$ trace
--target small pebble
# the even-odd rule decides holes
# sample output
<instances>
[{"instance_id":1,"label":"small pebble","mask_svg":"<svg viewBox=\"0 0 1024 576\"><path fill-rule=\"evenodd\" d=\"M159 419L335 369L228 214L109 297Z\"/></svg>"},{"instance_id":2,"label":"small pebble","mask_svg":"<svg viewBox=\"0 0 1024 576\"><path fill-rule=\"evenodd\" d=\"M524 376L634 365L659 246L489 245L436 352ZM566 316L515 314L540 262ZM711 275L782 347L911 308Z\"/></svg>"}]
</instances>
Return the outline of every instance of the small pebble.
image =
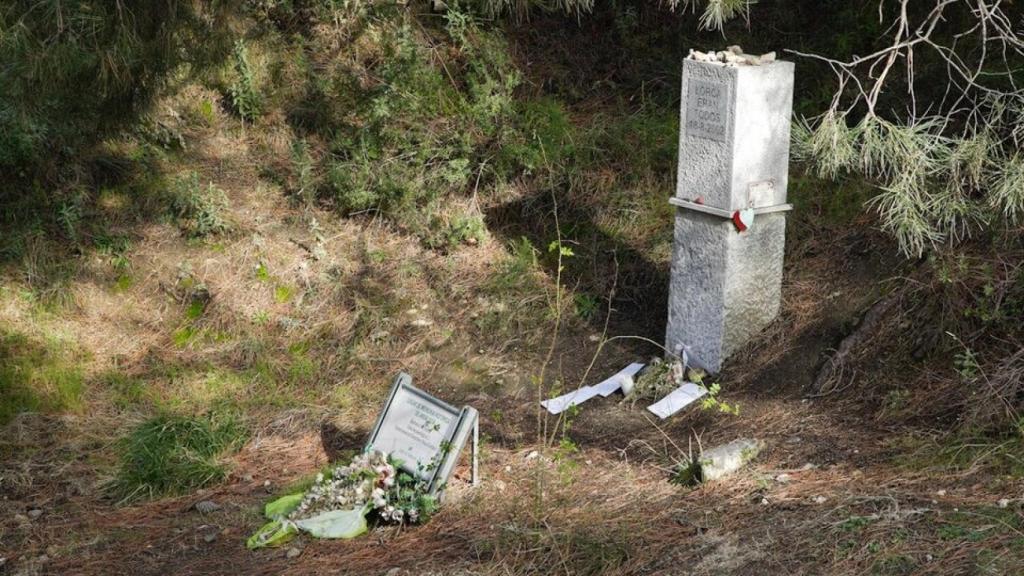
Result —
<instances>
[{"instance_id":1,"label":"small pebble","mask_svg":"<svg viewBox=\"0 0 1024 576\"><path fill-rule=\"evenodd\" d=\"M1010 499L1005 498L998 500L998 506L1001 508L1007 508L1010 503Z\"/></svg>"},{"instance_id":2,"label":"small pebble","mask_svg":"<svg viewBox=\"0 0 1024 576\"><path fill-rule=\"evenodd\" d=\"M759 502L763 505L768 505L769 503L768 499L763 497L762 498Z\"/></svg>"},{"instance_id":3,"label":"small pebble","mask_svg":"<svg viewBox=\"0 0 1024 576\"><path fill-rule=\"evenodd\" d=\"M241 479L245 482L252 482L254 478L252 474L245 474Z\"/></svg>"},{"instance_id":4,"label":"small pebble","mask_svg":"<svg viewBox=\"0 0 1024 576\"><path fill-rule=\"evenodd\" d=\"M202 500L204 501L197 502L194 506L195 510L202 514L208 514L216 511L221 509L221 506L215 502L208 500Z\"/></svg>"},{"instance_id":5,"label":"small pebble","mask_svg":"<svg viewBox=\"0 0 1024 576\"><path fill-rule=\"evenodd\" d=\"M212 533L205 534L203 538L206 543L210 543L214 542L217 538L219 533L215 532L210 532Z\"/></svg>"},{"instance_id":6,"label":"small pebble","mask_svg":"<svg viewBox=\"0 0 1024 576\"><path fill-rule=\"evenodd\" d=\"M939 489L941 490L936 491L936 495L941 497L946 495L947 493L948 492L944 489Z\"/></svg>"},{"instance_id":7,"label":"small pebble","mask_svg":"<svg viewBox=\"0 0 1024 576\"><path fill-rule=\"evenodd\" d=\"M40 509L33 509L28 511L28 516L31 520L35 520L39 518L43 513L44 512Z\"/></svg>"},{"instance_id":8,"label":"small pebble","mask_svg":"<svg viewBox=\"0 0 1024 576\"><path fill-rule=\"evenodd\" d=\"M826 502L827 498L823 496L819 495L814 497L813 501L817 504L822 504Z\"/></svg>"},{"instance_id":9,"label":"small pebble","mask_svg":"<svg viewBox=\"0 0 1024 576\"><path fill-rule=\"evenodd\" d=\"M290 547L286 553L286 557L289 559L293 559L297 557L301 554L301 550L294 547Z\"/></svg>"},{"instance_id":10,"label":"small pebble","mask_svg":"<svg viewBox=\"0 0 1024 576\"><path fill-rule=\"evenodd\" d=\"M790 482L792 478L789 474L783 473L776 476L775 480L780 483L786 483Z\"/></svg>"},{"instance_id":11,"label":"small pebble","mask_svg":"<svg viewBox=\"0 0 1024 576\"><path fill-rule=\"evenodd\" d=\"M528 460L536 458L539 454L536 450L534 450L529 453L525 458Z\"/></svg>"}]
</instances>

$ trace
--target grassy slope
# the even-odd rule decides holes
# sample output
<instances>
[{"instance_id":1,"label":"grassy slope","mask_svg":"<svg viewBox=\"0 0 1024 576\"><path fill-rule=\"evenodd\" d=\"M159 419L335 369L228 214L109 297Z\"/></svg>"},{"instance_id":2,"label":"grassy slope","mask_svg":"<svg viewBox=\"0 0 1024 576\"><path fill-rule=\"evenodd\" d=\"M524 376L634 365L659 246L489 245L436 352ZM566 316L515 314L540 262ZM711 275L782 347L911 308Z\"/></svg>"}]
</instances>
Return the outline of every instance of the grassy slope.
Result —
<instances>
[{"instance_id":1,"label":"grassy slope","mask_svg":"<svg viewBox=\"0 0 1024 576\"><path fill-rule=\"evenodd\" d=\"M577 254L566 271L565 327L558 337L548 386L576 384L593 354L618 260L618 293L610 333L660 337L671 213L663 199L672 191L675 129L672 103L610 101L589 92L574 97L571 77L556 100L536 96L527 77L516 119L533 130L566 123L541 140L559 149L559 170L485 178L486 193L459 179L449 203L395 204L393 209L341 218L333 201L323 135L289 122L286 96L270 97L256 123L239 121L216 81L186 86L161 104L162 119L185 136L186 148L153 146L145 137L109 143L110 153L144 159L145 170L93 193L73 250L63 233L18 226L6 249L0 305L4 433L0 445L0 557L23 573L311 573L333 570L365 575L389 570L530 574L665 573L1012 573L1024 550L1020 499L1001 509L996 502L1022 493L1010 448L990 440L949 453L935 447L930 425L900 426L902 390L914 390L915 368L863 362L858 383L821 402L800 399L822 355L879 293L878 281L899 273L889 245L857 217L862 191L850 184L822 196L819 181L797 179L782 319L728 365L722 379L728 400L742 406L738 417L689 411L656 428L638 407L595 401L573 419L564 444L538 458L534 377L547 348L556 285L547 243L555 238L554 198L562 233ZM324 448L352 448L365 433L394 373L402 368L446 401L473 403L483 414L485 484L475 491L457 484L450 504L429 526L347 542L298 541L302 556L287 560L281 551L246 552L241 542L260 522L259 507L268 496L314 473L328 458ZM214 459L229 475L205 487L118 507L105 486L117 473L123 438L148 418L167 412L196 418L233 416L245 425L245 446ZM706 445L749 434L766 439L770 448L756 464L730 481L690 491L665 483L665 470L689 448L695 432ZM191 171L225 193L225 207L211 209L230 229L204 238L188 238L191 227L158 197ZM317 162L322 202L303 202L294 144L304 138ZM433 247L432 230L467 215L487 223L486 232ZM607 348L595 372L603 374L652 350L627 344ZM204 497L221 503L222 509L204 517L189 507ZM437 209L434 227L409 213ZM254 61L276 44L253 46ZM34 521L19 517L38 507L44 514Z\"/></svg>"}]
</instances>

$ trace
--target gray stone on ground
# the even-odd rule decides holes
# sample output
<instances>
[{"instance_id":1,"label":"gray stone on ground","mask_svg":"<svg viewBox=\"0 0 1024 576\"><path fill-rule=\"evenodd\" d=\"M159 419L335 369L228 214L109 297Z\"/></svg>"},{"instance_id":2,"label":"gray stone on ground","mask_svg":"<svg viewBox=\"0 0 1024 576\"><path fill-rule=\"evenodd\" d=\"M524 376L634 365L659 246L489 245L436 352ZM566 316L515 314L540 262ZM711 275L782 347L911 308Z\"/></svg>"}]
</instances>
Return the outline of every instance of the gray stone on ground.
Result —
<instances>
[{"instance_id":1,"label":"gray stone on ground","mask_svg":"<svg viewBox=\"0 0 1024 576\"><path fill-rule=\"evenodd\" d=\"M215 502L208 500L203 500L198 502L194 506L195 510L202 514L208 514L220 510L221 506Z\"/></svg>"},{"instance_id":2,"label":"gray stone on ground","mask_svg":"<svg viewBox=\"0 0 1024 576\"><path fill-rule=\"evenodd\" d=\"M728 443L702 452L698 459L702 481L706 482L719 479L738 470L755 458L760 452L763 446L761 441L754 439L738 439Z\"/></svg>"}]
</instances>

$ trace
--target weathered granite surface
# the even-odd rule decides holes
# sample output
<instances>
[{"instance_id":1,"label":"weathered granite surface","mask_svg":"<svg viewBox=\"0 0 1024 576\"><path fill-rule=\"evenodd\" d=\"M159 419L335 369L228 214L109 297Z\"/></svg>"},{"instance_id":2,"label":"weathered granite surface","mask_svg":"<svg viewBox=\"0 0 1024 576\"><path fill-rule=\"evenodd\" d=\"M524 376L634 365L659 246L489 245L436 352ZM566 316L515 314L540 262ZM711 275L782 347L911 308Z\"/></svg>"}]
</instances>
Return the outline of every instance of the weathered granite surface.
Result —
<instances>
[{"instance_id":1,"label":"weathered granite surface","mask_svg":"<svg viewBox=\"0 0 1024 576\"><path fill-rule=\"evenodd\" d=\"M793 80L793 64L786 62L740 67L686 60L684 64L678 175L676 197L726 211L764 208L786 204L786 195ZM685 347L692 364L717 373L725 359L776 318L780 307L786 212L757 214L748 230L740 232L728 218L679 207L676 212L666 347L674 353Z\"/></svg>"},{"instance_id":2,"label":"weathered granite surface","mask_svg":"<svg viewBox=\"0 0 1024 576\"><path fill-rule=\"evenodd\" d=\"M763 446L761 441L754 439L737 439L727 444L718 446L712 449L702 452L698 459L701 481L705 482L719 479L738 470L755 458L760 452Z\"/></svg>"}]
</instances>

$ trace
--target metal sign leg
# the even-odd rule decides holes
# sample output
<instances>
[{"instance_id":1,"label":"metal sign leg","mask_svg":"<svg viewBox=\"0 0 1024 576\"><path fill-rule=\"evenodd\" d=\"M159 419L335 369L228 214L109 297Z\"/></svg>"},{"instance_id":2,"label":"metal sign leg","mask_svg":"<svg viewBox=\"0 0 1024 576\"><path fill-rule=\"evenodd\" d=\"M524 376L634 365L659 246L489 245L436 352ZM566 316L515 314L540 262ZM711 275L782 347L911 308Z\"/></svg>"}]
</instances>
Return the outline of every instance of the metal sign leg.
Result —
<instances>
[{"instance_id":1,"label":"metal sign leg","mask_svg":"<svg viewBox=\"0 0 1024 576\"><path fill-rule=\"evenodd\" d=\"M478 463L479 441L479 418L475 418L473 423L472 440L472 445L471 449L472 453L471 478L472 486L476 487L479 483Z\"/></svg>"}]
</instances>

